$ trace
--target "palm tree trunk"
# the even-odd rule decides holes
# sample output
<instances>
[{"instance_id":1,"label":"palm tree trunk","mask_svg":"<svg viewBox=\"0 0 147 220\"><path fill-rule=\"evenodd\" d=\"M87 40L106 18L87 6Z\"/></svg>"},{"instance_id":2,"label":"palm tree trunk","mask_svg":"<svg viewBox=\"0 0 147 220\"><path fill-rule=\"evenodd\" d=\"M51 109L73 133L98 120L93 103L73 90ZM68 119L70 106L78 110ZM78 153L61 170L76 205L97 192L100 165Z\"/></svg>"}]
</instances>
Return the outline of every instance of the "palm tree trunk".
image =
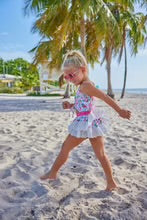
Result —
<instances>
[{"instance_id":1,"label":"palm tree trunk","mask_svg":"<svg viewBox=\"0 0 147 220\"><path fill-rule=\"evenodd\" d=\"M126 82L127 76L127 52L126 45L124 45L125 59L125 69L124 80L123 87L121 95L120 99L121 98L123 98L125 93Z\"/></svg>"},{"instance_id":2,"label":"palm tree trunk","mask_svg":"<svg viewBox=\"0 0 147 220\"><path fill-rule=\"evenodd\" d=\"M105 50L107 50L106 55L107 53L106 60L107 64L106 62L107 75L107 95L108 95L112 98L114 98L114 94L112 89L111 76L111 67L112 53L112 47L110 47Z\"/></svg>"},{"instance_id":3,"label":"palm tree trunk","mask_svg":"<svg viewBox=\"0 0 147 220\"><path fill-rule=\"evenodd\" d=\"M64 93L64 98L70 98L70 83L68 83L66 87L65 94Z\"/></svg>"},{"instance_id":4,"label":"palm tree trunk","mask_svg":"<svg viewBox=\"0 0 147 220\"><path fill-rule=\"evenodd\" d=\"M59 83L59 87L61 88L64 83L64 75L63 74L59 77L58 81Z\"/></svg>"},{"instance_id":5,"label":"palm tree trunk","mask_svg":"<svg viewBox=\"0 0 147 220\"><path fill-rule=\"evenodd\" d=\"M80 28L80 32L81 44L81 49L82 53L85 57L86 58L87 58L86 54L85 39L86 34L85 27L85 21L83 17L81 20Z\"/></svg>"}]
</instances>

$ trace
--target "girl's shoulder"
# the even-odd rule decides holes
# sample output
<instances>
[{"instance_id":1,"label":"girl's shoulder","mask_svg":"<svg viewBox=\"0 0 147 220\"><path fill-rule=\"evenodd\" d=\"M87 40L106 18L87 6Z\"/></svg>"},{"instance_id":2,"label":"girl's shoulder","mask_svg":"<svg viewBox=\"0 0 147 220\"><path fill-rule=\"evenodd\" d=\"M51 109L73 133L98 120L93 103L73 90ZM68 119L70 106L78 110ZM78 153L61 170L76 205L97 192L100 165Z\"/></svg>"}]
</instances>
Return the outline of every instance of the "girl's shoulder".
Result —
<instances>
[{"instance_id":1,"label":"girl's shoulder","mask_svg":"<svg viewBox=\"0 0 147 220\"><path fill-rule=\"evenodd\" d=\"M82 90L83 88L89 86L87 85L91 85L95 86L94 82L90 81L91 80L87 80L85 81L80 85L79 89Z\"/></svg>"},{"instance_id":2,"label":"girl's shoulder","mask_svg":"<svg viewBox=\"0 0 147 220\"><path fill-rule=\"evenodd\" d=\"M85 95L87 95L91 97L91 96L87 94L88 93L84 91L87 90L89 87L90 86L94 86L95 88L95 85L92 81L88 80L86 81L85 81L80 85L78 90ZM90 88L91 88L92 87L90 87Z\"/></svg>"}]
</instances>

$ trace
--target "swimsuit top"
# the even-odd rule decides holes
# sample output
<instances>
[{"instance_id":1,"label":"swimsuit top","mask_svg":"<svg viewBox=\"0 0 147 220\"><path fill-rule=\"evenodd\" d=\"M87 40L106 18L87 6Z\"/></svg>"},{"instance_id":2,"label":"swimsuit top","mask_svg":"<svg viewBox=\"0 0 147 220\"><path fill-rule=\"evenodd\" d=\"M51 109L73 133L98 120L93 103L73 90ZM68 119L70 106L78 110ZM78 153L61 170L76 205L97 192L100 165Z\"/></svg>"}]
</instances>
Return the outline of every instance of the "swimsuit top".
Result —
<instances>
[{"instance_id":1,"label":"swimsuit top","mask_svg":"<svg viewBox=\"0 0 147 220\"><path fill-rule=\"evenodd\" d=\"M93 104L94 104L93 102L94 98L81 92L80 93L80 89L78 89L76 94L75 97L74 109L75 109L79 112L90 112L93 108Z\"/></svg>"}]
</instances>

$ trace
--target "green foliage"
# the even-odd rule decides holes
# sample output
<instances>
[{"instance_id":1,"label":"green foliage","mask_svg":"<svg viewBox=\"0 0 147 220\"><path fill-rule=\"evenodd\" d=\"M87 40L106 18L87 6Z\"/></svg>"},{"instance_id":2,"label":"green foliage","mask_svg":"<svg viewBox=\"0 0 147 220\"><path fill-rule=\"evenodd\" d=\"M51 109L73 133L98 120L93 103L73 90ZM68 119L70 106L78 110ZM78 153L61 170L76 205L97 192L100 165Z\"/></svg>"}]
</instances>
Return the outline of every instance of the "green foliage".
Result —
<instances>
[{"instance_id":1,"label":"green foliage","mask_svg":"<svg viewBox=\"0 0 147 220\"><path fill-rule=\"evenodd\" d=\"M0 89L0 93L4 93L13 94L23 94L24 93L23 89L16 87L8 88L10 87L3 87L1 88Z\"/></svg>"},{"instance_id":2,"label":"green foliage","mask_svg":"<svg viewBox=\"0 0 147 220\"><path fill-rule=\"evenodd\" d=\"M26 95L28 96L64 96L62 95L57 93L47 94L41 94L38 92L31 92Z\"/></svg>"},{"instance_id":3,"label":"green foliage","mask_svg":"<svg viewBox=\"0 0 147 220\"><path fill-rule=\"evenodd\" d=\"M56 81L48 80L48 84L51 85L58 87L59 87L59 81Z\"/></svg>"},{"instance_id":4,"label":"green foliage","mask_svg":"<svg viewBox=\"0 0 147 220\"><path fill-rule=\"evenodd\" d=\"M0 74L4 73L3 72L3 60L4 59L0 58Z\"/></svg>"},{"instance_id":5,"label":"green foliage","mask_svg":"<svg viewBox=\"0 0 147 220\"><path fill-rule=\"evenodd\" d=\"M128 1L120 0L94 0L96 1L88 0L59 0L55 1L51 0L25 0L25 13L35 12L37 18L32 29L33 32L37 32L40 34L41 38L37 46L30 51L35 54L33 63L36 65L43 62L45 60L50 60L48 65L50 69L59 69L62 64L64 55L68 50L75 49L81 49L89 64L93 67L96 62L100 62L101 55L103 55L102 64L105 60L108 74L110 77L111 67L111 63L113 56L119 55L119 62L128 42L131 49L132 54L137 54L138 48L146 42L146 27L147 15L135 13L135 4L137 3L143 7L147 7L147 0L126 0ZM109 79L108 87L111 88L111 82Z\"/></svg>"},{"instance_id":6,"label":"green foliage","mask_svg":"<svg viewBox=\"0 0 147 220\"><path fill-rule=\"evenodd\" d=\"M33 65L27 61L21 58L19 58L12 60L4 61L1 57L0 62L0 74L3 74L5 71L5 73L21 77L21 79L20 81L16 81L15 86L16 87L20 88L25 91L28 90L29 90L34 87L39 86L39 74L37 68ZM3 67L4 65L4 69Z\"/></svg>"},{"instance_id":7,"label":"green foliage","mask_svg":"<svg viewBox=\"0 0 147 220\"><path fill-rule=\"evenodd\" d=\"M44 60L49 60L49 68L52 69L54 68L59 69L62 63L64 54L69 50L74 49L81 49L81 22L84 18L85 30L85 34L84 32L86 55L87 61L94 67L95 62L99 62L100 58L101 52L103 52L105 60L105 54L107 47L112 46L112 52L114 55L118 53L124 41L123 29L124 25L128 26L129 20L128 15L126 18L124 14L128 12L133 15L135 10L134 7L137 1L133 0L124 1L122 0L113 0L109 1L105 0L98 0L94 1L88 0L79 0L75 1L71 0L60 0L56 1L44 0L25 0L25 13L35 12L37 18L32 29L32 32L38 32L42 38L41 39L37 46L30 51L35 54L34 59L34 64L36 65ZM130 35L131 42L130 42L133 52L137 53L137 48L140 43L138 42L143 42L144 38L141 33L137 35L137 21L134 16L133 21L135 26L130 25L131 30ZM141 2L145 4L147 2L142 0Z\"/></svg>"}]
</instances>

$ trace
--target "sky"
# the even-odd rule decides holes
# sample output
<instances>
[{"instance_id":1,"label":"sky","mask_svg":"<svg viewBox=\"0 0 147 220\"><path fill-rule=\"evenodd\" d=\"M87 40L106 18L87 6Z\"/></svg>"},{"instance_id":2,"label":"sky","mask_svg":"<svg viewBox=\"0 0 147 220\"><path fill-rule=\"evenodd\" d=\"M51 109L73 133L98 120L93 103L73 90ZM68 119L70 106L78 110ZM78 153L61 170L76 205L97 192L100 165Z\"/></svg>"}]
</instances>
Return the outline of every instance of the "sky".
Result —
<instances>
[{"instance_id":1,"label":"sky","mask_svg":"<svg viewBox=\"0 0 147 220\"><path fill-rule=\"evenodd\" d=\"M31 29L35 20L35 15L24 16L24 9L23 11L24 4L24 0L0 0L0 56L5 60L15 59L16 58L21 57L31 62L32 60L32 55L28 51L32 49L35 45L36 46L40 39L40 37L37 33L33 34L31 31ZM138 55L137 53L136 57L131 57L129 47L128 50L128 72L126 88L147 88L147 45L145 49L140 49ZM105 89L107 88L107 73L105 67L105 62L102 66L95 64L94 68L89 68L90 75L90 79L95 82L96 85L99 85L100 88ZM112 86L114 89L118 89L122 88L123 84L124 68L124 62L123 58L119 65L116 58L114 58L112 64Z\"/></svg>"}]
</instances>

